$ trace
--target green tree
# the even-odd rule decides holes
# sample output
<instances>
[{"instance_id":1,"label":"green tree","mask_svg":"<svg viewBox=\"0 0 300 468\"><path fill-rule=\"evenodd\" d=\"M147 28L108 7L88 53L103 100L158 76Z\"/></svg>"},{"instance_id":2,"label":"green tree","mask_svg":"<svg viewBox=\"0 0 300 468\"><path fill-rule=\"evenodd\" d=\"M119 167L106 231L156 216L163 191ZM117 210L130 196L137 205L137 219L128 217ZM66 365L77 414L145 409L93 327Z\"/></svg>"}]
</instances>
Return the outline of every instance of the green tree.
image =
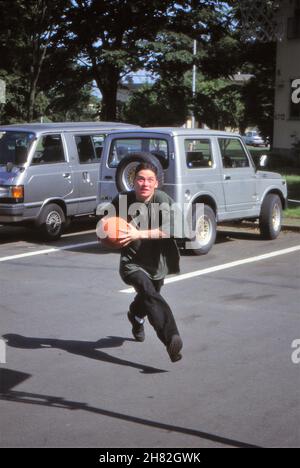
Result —
<instances>
[{"instance_id":1,"label":"green tree","mask_svg":"<svg viewBox=\"0 0 300 468\"><path fill-rule=\"evenodd\" d=\"M232 8L231 12L237 35L239 35L241 45L239 55L240 71L252 74L251 80L246 84L243 90L243 98L245 105L246 125L257 126L264 137L270 137L271 141L273 136L274 103L275 89L276 47L276 43L275 36L269 38L265 33L265 28L270 34L273 28L275 33L275 23L273 24L278 6L277 0L269 0L266 2L254 2L261 8L262 14L255 18L255 14L248 17L246 10L241 8L241 4L233 0L228 0L228 4ZM250 4L248 14L253 6ZM265 26L263 18L267 18Z\"/></svg>"},{"instance_id":2,"label":"green tree","mask_svg":"<svg viewBox=\"0 0 300 468\"><path fill-rule=\"evenodd\" d=\"M0 77L6 81L7 93L7 103L0 108L1 121L7 123L36 120L42 117L47 120L84 119L94 119L97 111L97 105L91 106L91 85L83 71L74 58L74 54L58 43L59 35L66 10L72 2L63 0L15 0L11 2L0 0L0 6L2 14L0 18L0 52L1 56L0 71Z\"/></svg>"},{"instance_id":3,"label":"green tree","mask_svg":"<svg viewBox=\"0 0 300 468\"><path fill-rule=\"evenodd\" d=\"M227 126L238 127L242 125L243 113L243 106L240 100L241 95L240 88L233 85L232 81L224 80L236 71L238 66L238 39L233 27L230 27L230 12L224 7L216 9L216 2L196 2L189 8L179 9L174 16L170 16L164 30L160 31L156 36L155 40L147 45L151 51L146 67L157 79L151 89L147 88L136 93L126 105L124 111L124 116L132 122L134 117L138 123L153 124L154 115L157 123L172 125L182 125L193 110L197 118L213 127L223 128ZM197 67L197 72L199 85L194 101L192 95L191 70L194 63ZM197 54L193 55L193 40L197 40Z\"/></svg>"},{"instance_id":4,"label":"green tree","mask_svg":"<svg viewBox=\"0 0 300 468\"><path fill-rule=\"evenodd\" d=\"M245 106L243 102L243 90L241 86L228 79L217 79L211 80L200 77L197 84L197 90L195 100L195 116L198 121L209 126L211 128L223 130L227 127L234 129L239 129L242 133L245 129Z\"/></svg>"},{"instance_id":5,"label":"green tree","mask_svg":"<svg viewBox=\"0 0 300 468\"><path fill-rule=\"evenodd\" d=\"M182 12L191 11L195 4L200 5L200 1L186 0L154 0L150 2L145 0L74 0L67 14L65 28L62 32L62 40L67 47L74 51L90 78L95 81L102 95L102 108L101 117L105 120L115 120L116 116L117 89L121 81L125 76L146 66L150 69L152 64L163 54L158 54L153 49L153 44L160 44L163 39L161 32L175 25L174 18L182 16ZM181 22L178 18L177 25Z\"/></svg>"},{"instance_id":6,"label":"green tree","mask_svg":"<svg viewBox=\"0 0 300 468\"><path fill-rule=\"evenodd\" d=\"M273 135L274 103L275 89L276 53L276 43L254 43L248 45L244 50L244 69L253 75L251 79L246 85L243 92L247 121L247 125L257 126L264 137L270 137L272 143Z\"/></svg>"},{"instance_id":7,"label":"green tree","mask_svg":"<svg viewBox=\"0 0 300 468\"><path fill-rule=\"evenodd\" d=\"M1 35L0 52L3 59L1 67L8 75L20 79L20 83L19 88L23 87L23 104L20 110L21 118L31 121L33 119L36 100L39 89L40 79L41 73L47 62L47 56L55 50L55 45L53 42L55 32L63 18L64 11L70 1L60 0L15 0L11 2L0 0L1 17L0 22ZM9 80L8 85L15 83L16 79Z\"/></svg>"},{"instance_id":8,"label":"green tree","mask_svg":"<svg viewBox=\"0 0 300 468\"><path fill-rule=\"evenodd\" d=\"M167 85L163 82L158 81L155 85L146 85L132 95L128 102L123 106L122 113L122 119L130 123L135 123L144 126L180 126L184 124L188 111L187 105L188 101L185 87Z\"/></svg>"}]
</instances>

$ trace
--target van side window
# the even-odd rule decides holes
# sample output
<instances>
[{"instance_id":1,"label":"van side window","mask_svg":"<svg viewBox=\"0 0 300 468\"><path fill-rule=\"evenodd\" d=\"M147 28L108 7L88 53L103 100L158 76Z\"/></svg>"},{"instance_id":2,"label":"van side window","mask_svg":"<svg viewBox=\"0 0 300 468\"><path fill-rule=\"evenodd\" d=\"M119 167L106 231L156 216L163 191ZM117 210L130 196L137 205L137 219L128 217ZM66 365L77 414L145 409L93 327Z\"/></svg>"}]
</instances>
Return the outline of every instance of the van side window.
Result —
<instances>
[{"instance_id":1,"label":"van side window","mask_svg":"<svg viewBox=\"0 0 300 468\"><path fill-rule=\"evenodd\" d=\"M105 135L75 135L75 141L77 148L79 160L81 164L88 163L92 163L99 162L101 158L103 147Z\"/></svg>"},{"instance_id":2,"label":"van side window","mask_svg":"<svg viewBox=\"0 0 300 468\"><path fill-rule=\"evenodd\" d=\"M60 163L65 161L65 159L61 137L58 133L58 135L46 135L41 137L38 141L36 149L32 160L32 164L39 164Z\"/></svg>"},{"instance_id":3,"label":"van side window","mask_svg":"<svg viewBox=\"0 0 300 468\"><path fill-rule=\"evenodd\" d=\"M213 166L212 153L211 148L211 144L209 139L186 139L184 143L185 145L185 149L186 161L188 168L209 168Z\"/></svg>"},{"instance_id":4,"label":"van side window","mask_svg":"<svg viewBox=\"0 0 300 468\"><path fill-rule=\"evenodd\" d=\"M101 158L102 154L105 136L106 135L93 135L92 138L93 143L95 152L96 160L99 162Z\"/></svg>"},{"instance_id":5,"label":"van side window","mask_svg":"<svg viewBox=\"0 0 300 468\"><path fill-rule=\"evenodd\" d=\"M245 151L239 139L235 138L218 138L221 155L224 168L242 168L250 166L249 160Z\"/></svg>"}]
</instances>

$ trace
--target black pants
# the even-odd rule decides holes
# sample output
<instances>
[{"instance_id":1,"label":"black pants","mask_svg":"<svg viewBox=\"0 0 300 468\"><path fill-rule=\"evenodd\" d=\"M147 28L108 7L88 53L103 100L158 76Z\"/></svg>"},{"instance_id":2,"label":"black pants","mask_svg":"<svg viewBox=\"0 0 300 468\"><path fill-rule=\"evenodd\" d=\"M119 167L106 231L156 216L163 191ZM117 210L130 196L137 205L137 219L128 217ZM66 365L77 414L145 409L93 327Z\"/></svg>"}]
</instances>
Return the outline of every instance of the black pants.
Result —
<instances>
[{"instance_id":1,"label":"black pants","mask_svg":"<svg viewBox=\"0 0 300 468\"><path fill-rule=\"evenodd\" d=\"M163 284L164 280L152 280L142 271L137 271L127 276L124 280L127 284L133 286L137 294L130 306L130 312L140 318L148 317L148 320L155 330L159 339L167 346L170 342L173 335L175 334L179 335L173 314L169 306L165 300L160 294L160 290Z\"/></svg>"}]
</instances>

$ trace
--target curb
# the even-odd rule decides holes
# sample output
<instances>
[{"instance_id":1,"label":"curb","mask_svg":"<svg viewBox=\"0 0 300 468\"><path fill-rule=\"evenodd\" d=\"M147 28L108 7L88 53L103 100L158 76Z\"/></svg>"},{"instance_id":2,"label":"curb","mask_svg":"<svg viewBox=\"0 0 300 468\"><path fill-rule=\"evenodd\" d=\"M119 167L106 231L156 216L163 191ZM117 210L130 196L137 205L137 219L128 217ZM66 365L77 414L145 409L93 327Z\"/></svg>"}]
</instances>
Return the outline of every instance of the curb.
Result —
<instances>
[{"instance_id":1,"label":"curb","mask_svg":"<svg viewBox=\"0 0 300 468\"><path fill-rule=\"evenodd\" d=\"M299 232L300 232L300 226L295 225L283 224L282 226L282 230L286 231Z\"/></svg>"},{"instance_id":2,"label":"curb","mask_svg":"<svg viewBox=\"0 0 300 468\"><path fill-rule=\"evenodd\" d=\"M243 221L245 222L239 223L241 224L235 223L229 223L231 222L225 223L221 223L217 225L221 227L226 227L242 229L245 228L249 229L258 230L259 228L258 224L251 222ZM281 231L299 232L300 234L300 223L299 225L293 224L287 224L283 223L281 227Z\"/></svg>"}]
</instances>

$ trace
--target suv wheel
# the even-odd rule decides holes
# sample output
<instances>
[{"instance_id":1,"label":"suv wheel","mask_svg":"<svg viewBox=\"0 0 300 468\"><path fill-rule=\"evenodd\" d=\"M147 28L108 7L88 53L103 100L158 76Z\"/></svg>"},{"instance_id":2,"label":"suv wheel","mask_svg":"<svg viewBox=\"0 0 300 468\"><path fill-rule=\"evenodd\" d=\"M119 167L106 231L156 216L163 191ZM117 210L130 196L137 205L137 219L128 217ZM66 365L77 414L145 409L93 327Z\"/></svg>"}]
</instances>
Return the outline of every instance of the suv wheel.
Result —
<instances>
[{"instance_id":1,"label":"suv wheel","mask_svg":"<svg viewBox=\"0 0 300 468\"><path fill-rule=\"evenodd\" d=\"M44 239L49 240L55 240L59 239L64 229L66 221L65 215L63 211L59 205L55 204L50 204L45 206L40 216L38 223L39 226Z\"/></svg>"},{"instance_id":2,"label":"suv wheel","mask_svg":"<svg viewBox=\"0 0 300 468\"><path fill-rule=\"evenodd\" d=\"M214 244L216 239L217 227L215 214L212 208L208 205L204 205L204 212L202 216L197 216L196 210L194 210L192 218L193 222L193 228L195 233L195 237L191 241L192 252L196 255L204 255L208 253Z\"/></svg>"},{"instance_id":3,"label":"suv wheel","mask_svg":"<svg viewBox=\"0 0 300 468\"><path fill-rule=\"evenodd\" d=\"M152 164L156 167L158 172L157 176L160 188L163 184L163 169L161 164L159 160L154 156L150 153L144 152L135 153L127 154L120 162L117 167L116 174L116 182L117 188L119 192L133 190L133 184L135 169L139 163L143 162L147 162Z\"/></svg>"},{"instance_id":4,"label":"suv wheel","mask_svg":"<svg viewBox=\"0 0 300 468\"><path fill-rule=\"evenodd\" d=\"M277 238L281 230L282 216L282 203L279 196L275 194L268 194L265 198L262 205L261 212L259 220L260 231L263 238L271 240Z\"/></svg>"}]
</instances>

